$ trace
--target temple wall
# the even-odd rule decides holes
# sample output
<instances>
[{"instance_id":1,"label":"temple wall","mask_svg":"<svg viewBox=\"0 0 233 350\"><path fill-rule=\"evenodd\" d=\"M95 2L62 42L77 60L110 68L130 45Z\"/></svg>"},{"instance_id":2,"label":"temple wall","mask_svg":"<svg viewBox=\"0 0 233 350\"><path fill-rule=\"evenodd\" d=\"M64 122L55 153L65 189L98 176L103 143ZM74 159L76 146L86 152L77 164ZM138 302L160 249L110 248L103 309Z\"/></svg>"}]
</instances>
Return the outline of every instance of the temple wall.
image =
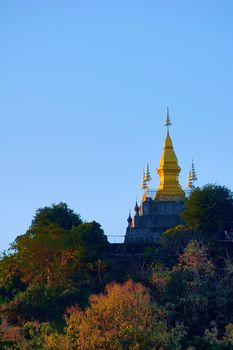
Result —
<instances>
[{"instance_id":1,"label":"temple wall","mask_svg":"<svg viewBox=\"0 0 233 350\"><path fill-rule=\"evenodd\" d=\"M169 228L170 228L183 223L180 217L180 215L184 207L184 202L180 201L155 201L149 198L144 202L143 202L140 208L140 215L135 215L133 220L132 227L127 229L125 241L126 243L141 242L154 242L159 239L160 235Z\"/></svg>"}]
</instances>

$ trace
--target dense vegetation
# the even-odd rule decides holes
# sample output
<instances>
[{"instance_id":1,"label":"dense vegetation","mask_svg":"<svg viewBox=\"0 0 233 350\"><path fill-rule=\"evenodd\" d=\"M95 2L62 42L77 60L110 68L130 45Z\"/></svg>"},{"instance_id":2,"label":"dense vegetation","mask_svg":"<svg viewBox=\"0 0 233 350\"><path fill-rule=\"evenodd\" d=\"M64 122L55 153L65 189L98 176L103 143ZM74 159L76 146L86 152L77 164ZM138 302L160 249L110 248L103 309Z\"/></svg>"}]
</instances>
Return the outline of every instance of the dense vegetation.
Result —
<instances>
[{"instance_id":1,"label":"dense vegetation","mask_svg":"<svg viewBox=\"0 0 233 350\"><path fill-rule=\"evenodd\" d=\"M111 254L112 250L100 225L96 222L86 223L64 203L38 209L30 227L25 234L17 237L8 251L3 253L0 262L0 349L37 350L171 350L233 350L233 242L222 240L225 229L229 229L233 220L233 196L230 190L223 186L207 185L202 188L194 189L187 202L183 217L186 223L171 229L164 233L156 246L144 247L144 252L126 258L122 255Z\"/></svg>"}]
</instances>

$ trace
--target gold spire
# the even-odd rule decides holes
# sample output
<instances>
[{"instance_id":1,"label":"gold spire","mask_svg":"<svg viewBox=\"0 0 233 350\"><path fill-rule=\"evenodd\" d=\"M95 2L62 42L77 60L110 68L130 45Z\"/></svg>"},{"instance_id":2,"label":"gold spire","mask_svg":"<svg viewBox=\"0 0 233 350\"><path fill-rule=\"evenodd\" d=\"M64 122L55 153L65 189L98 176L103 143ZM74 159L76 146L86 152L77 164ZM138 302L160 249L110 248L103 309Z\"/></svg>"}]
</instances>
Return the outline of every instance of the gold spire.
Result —
<instances>
[{"instance_id":1,"label":"gold spire","mask_svg":"<svg viewBox=\"0 0 233 350\"><path fill-rule=\"evenodd\" d=\"M195 169L193 160L192 159L192 164L191 171L189 171L189 175L188 180L186 187L190 189L196 188L195 187L195 181L197 181L197 177Z\"/></svg>"},{"instance_id":2,"label":"gold spire","mask_svg":"<svg viewBox=\"0 0 233 350\"><path fill-rule=\"evenodd\" d=\"M151 181L151 177L149 168L149 164L147 164L147 169L145 173L144 174L144 182L148 182Z\"/></svg>"},{"instance_id":3,"label":"gold spire","mask_svg":"<svg viewBox=\"0 0 233 350\"><path fill-rule=\"evenodd\" d=\"M148 188L146 177L146 174L144 170L143 171L143 179L141 185L141 189L145 190L144 191L142 199L142 203L143 202L145 201L147 197L147 193L146 192Z\"/></svg>"},{"instance_id":4,"label":"gold spire","mask_svg":"<svg viewBox=\"0 0 233 350\"><path fill-rule=\"evenodd\" d=\"M178 164L178 160L174 151L172 142L168 129L165 141L162 155L159 166L157 172L160 178L160 184L158 188L155 196L155 200L166 201L173 201L184 200L185 194L181 187L179 183L179 174L181 169ZM165 126L168 128L171 124L170 116L168 110L165 121Z\"/></svg>"},{"instance_id":5,"label":"gold spire","mask_svg":"<svg viewBox=\"0 0 233 350\"><path fill-rule=\"evenodd\" d=\"M194 182L197 181L197 177L195 169L193 159L192 162L192 168L191 169L192 179Z\"/></svg>"},{"instance_id":6,"label":"gold spire","mask_svg":"<svg viewBox=\"0 0 233 350\"><path fill-rule=\"evenodd\" d=\"M186 185L186 186L188 189L192 189L193 187L193 180L192 171L189 171L188 181Z\"/></svg>"},{"instance_id":7,"label":"gold spire","mask_svg":"<svg viewBox=\"0 0 233 350\"><path fill-rule=\"evenodd\" d=\"M146 182L147 180L146 179L146 175L144 169L143 172L143 179L141 183L141 189L145 189L144 190L148 188L148 186Z\"/></svg>"}]
</instances>

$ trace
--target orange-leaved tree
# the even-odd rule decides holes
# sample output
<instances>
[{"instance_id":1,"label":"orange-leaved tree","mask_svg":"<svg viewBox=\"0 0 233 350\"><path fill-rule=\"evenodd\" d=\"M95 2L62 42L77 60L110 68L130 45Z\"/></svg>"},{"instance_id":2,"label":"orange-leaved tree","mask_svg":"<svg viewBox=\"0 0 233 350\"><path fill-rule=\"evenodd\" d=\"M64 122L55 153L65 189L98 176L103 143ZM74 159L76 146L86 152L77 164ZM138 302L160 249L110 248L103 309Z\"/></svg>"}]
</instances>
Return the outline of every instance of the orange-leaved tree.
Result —
<instances>
[{"instance_id":1,"label":"orange-leaved tree","mask_svg":"<svg viewBox=\"0 0 233 350\"><path fill-rule=\"evenodd\" d=\"M122 284L113 283L106 286L105 294L93 295L90 298L90 305L84 312L78 307L73 307L68 310L66 316L66 336L70 341L70 345L71 349L87 350L133 350L180 349L180 339L185 334L181 325L169 330L166 323L166 313L152 303L150 295L147 289L141 284L129 280ZM53 349L50 337L50 345L49 349Z\"/></svg>"}]
</instances>

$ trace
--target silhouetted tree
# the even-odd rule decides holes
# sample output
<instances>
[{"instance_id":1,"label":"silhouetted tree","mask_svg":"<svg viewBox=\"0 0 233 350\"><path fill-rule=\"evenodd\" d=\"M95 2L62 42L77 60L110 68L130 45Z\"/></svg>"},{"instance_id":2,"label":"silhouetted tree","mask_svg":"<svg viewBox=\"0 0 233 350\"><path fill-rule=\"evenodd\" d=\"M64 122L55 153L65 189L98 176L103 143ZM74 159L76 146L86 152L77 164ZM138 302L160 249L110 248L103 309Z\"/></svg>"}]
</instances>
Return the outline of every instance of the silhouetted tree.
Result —
<instances>
[{"instance_id":1,"label":"silhouetted tree","mask_svg":"<svg viewBox=\"0 0 233 350\"><path fill-rule=\"evenodd\" d=\"M223 231L225 224L230 221L233 221L233 194L227 187L213 184L208 184L201 188L197 188L193 190L190 196L187 200L185 208L182 214L183 219L194 229L198 231L199 230L207 234L212 235L217 233L217 238L219 233Z\"/></svg>"}]
</instances>

